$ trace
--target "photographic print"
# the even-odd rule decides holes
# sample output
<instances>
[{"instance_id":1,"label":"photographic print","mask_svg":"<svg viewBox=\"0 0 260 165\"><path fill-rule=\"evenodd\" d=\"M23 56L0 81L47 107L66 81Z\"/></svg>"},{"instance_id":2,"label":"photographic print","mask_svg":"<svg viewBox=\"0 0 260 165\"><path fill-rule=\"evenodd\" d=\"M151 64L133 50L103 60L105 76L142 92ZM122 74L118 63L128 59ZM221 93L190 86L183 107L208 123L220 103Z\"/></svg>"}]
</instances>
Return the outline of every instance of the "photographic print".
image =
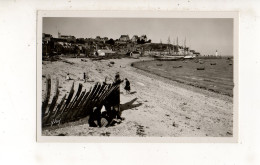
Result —
<instances>
[{"instance_id":1,"label":"photographic print","mask_svg":"<svg viewBox=\"0 0 260 165\"><path fill-rule=\"evenodd\" d=\"M236 35L235 31L237 18L233 16L225 16L216 14L210 18L210 13L200 13L200 16L186 15L182 17L173 13L155 14L151 12L147 14L125 14L118 16L109 13L84 15L52 14L47 15L41 14L38 18L38 26L37 82L38 89L37 93L38 99L37 114L38 138L55 138L55 142L64 137L77 138L98 138L103 137L116 138L120 137L142 139L141 137L152 138L172 138L185 139L190 138L217 139L221 138L234 140L237 136L236 100L237 94L235 90L237 86L236 64L237 58Z\"/></svg>"}]
</instances>

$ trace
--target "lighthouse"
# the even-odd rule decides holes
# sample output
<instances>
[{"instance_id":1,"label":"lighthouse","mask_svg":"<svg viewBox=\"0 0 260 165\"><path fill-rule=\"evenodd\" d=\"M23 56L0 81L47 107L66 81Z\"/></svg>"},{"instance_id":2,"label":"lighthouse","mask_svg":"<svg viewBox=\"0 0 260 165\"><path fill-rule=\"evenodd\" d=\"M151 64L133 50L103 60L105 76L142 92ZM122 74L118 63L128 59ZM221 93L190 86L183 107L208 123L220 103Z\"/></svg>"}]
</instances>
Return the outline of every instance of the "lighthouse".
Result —
<instances>
[{"instance_id":1,"label":"lighthouse","mask_svg":"<svg viewBox=\"0 0 260 165\"><path fill-rule=\"evenodd\" d=\"M215 55L217 58L218 55L218 51L216 50Z\"/></svg>"}]
</instances>

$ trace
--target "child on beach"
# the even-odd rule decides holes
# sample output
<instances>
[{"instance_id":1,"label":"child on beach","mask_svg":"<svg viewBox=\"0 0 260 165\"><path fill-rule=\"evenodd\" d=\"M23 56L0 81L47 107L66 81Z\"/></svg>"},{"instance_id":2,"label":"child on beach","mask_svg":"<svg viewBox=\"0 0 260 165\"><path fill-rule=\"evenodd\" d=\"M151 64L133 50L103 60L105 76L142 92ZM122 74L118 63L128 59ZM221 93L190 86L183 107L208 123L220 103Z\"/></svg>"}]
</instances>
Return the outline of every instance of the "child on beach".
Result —
<instances>
[{"instance_id":1,"label":"child on beach","mask_svg":"<svg viewBox=\"0 0 260 165\"><path fill-rule=\"evenodd\" d=\"M86 75L84 71L83 76L84 84L86 81Z\"/></svg>"}]
</instances>

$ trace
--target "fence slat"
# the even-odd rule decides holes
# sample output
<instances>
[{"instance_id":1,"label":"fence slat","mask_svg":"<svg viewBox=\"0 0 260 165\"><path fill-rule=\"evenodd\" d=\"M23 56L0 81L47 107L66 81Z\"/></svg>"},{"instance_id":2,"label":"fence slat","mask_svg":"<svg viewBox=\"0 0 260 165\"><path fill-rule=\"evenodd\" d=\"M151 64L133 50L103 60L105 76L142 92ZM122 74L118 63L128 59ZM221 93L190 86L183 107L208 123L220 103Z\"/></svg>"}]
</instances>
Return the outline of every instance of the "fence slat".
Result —
<instances>
[{"instance_id":1,"label":"fence slat","mask_svg":"<svg viewBox=\"0 0 260 165\"><path fill-rule=\"evenodd\" d=\"M60 117L61 123L64 115L64 113L65 113L69 110L67 108L71 100L74 93L74 81L70 90L70 92L67 99L64 107L61 112Z\"/></svg>"},{"instance_id":2,"label":"fence slat","mask_svg":"<svg viewBox=\"0 0 260 165\"><path fill-rule=\"evenodd\" d=\"M82 88L82 84L80 85L81 87L80 88L80 92L77 92L76 97L75 95L76 98L73 102L70 108L70 110L69 110L65 119L66 122L71 120L71 117L72 115L76 109L78 103L81 96L83 96L81 92Z\"/></svg>"},{"instance_id":3,"label":"fence slat","mask_svg":"<svg viewBox=\"0 0 260 165\"><path fill-rule=\"evenodd\" d=\"M90 109L88 109L88 105L93 96L99 88L99 84L97 83L96 83L93 89L90 93L89 95L82 106L84 106L81 108L83 108L80 114L80 116L85 116L83 115L87 114L88 111L90 111Z\"/></svg>"},{"instance_id":4,"label":"fence slat","mask_svg":"<svg viewBox=\"0 0 260 165\"><path fill-rule=\"evenodd\" d=\"M56 83L55 90L55 94L52 101L50 106L49 109L48 116L46 120L46 123L49 123L49 120L51 120L51 116L52 117L54 113L54 109L59 96L59 88L58 90L59 85L59 81L57 78Z\"/></svg>"},{"instance_id":5,"label":"fence slat","mask_svg":"<svg viewBox=\"0 0 260 165\"><path fill-rule=\"evenodd\" d=\"M105 86L106 85L101 85L103 86L100 86L99 90L95 93L88 106L92 109L94 107L99 107L102 105L97 105L97 102L96 101L100 93L102 93Z\"/></svg>"},{"instance_id":6,"label":"fence slat","mask_svg":"<svg viewBox=\"0 0 260 165\"><path fill-rule=\"evenodd\" d=\"M98 101L99 104L101 104L101 103L104 97L105 99L106 96L113 87L111 84L109 85L107 85L106 88L103 93L99 96Z\"/></svg>"},{"instance_id":7,"label":"fence slat","mask_svg":"<svg viewBox=\"0 0 260 165\"><path fill-rule=\"evenodd\" d=\"M79 104L79 106L78 110L79 108L78 113L77 111L75 115L77 119L81 117L80 114L81 116L82 111L84 111L84 104L87 100L88 99L91 92L91 88L85 95L82 99Z\"/></svg>"},{"instance_id":8,"label":"fence slat","mask_svg":"<svg viewBox=\"0 0 260 165\"><path fill-rule=\"evenodd\" d=\"M100 92L98 93L94 101L94 102L98 102L98 101L103 94L104 93L105 93L107 89L107 85L103 84L105 85L102 85Z\"/></svg>"},{"instance_id":9,"label":"fence slat","mask_svg":"<svg viewBox=\"0 0 260 165\"><path fill-rule=\"evenodd\" d=\"M57 92L57 93L53 98L52 102L49 108L49 111L47 116L45 116L46 118L45 122L43 119L44 123L48 123L51 118L52 115L53 117L54 112L53 111L57 101L59 92Z\"/></svg>"},{"instance_id":10,"label":"fence slat","mask_svg":"<svg viewBox=\"0 0 260 165\"><path fill-rule=\"evenodd\" d=\"M117 87L118 86L112 85L111 84L110 89L108 89L106 93L105 93L101 99L101 101L105 100Z\"/></svg>"},{"instance_id":11,"label":"fence slat","mask_svg":"<svg viewBox=\"0 0 260 165\"><path fill-rule=\"evenodd\" d=\"M65 102L66 94L65 94L60 103L59 105L58 103L57 109L56 107L55 113L52 119L56 119L58 115L59 115L61 111L60 111L62 106L66 103Z\"/></svg>"},{"instance_id":12,"label":"fence slat","mask_svg":"<svg viewBox=\"0 0 260 165\"><path fill-rule=\"evenodd\" d=\"M89 98L89 102L86 104L84 108L85 108L85 113L82 115L87 115L92 111L94 106L93 105L93 100L96 96L99 91L100 91L101 87L101 86L99 83L98 86L95 92L94 90L93 93L91 97Z\"/></svg>"},{"instance_id":13,"label":"fence slat","mask_svg":"<svg viewBox=\"0 0 260 165\"><path fill-rule=\"evenodd\" d=\"M75 114L77 114L77 113L80 109L79 110L79 105L83 98L86 92L86 90L84 90L81 94L81 95L78 99L73 108L73 112L71 113L70 120L74 120L75 117L76 119Z\"/></svg>"},{"instance_id":14,"label":"fence slat","mask_svg":"<svg viewBox=\"0 0 260 165\"><path fill-rule=\"evenodd\" d=\"M66 93L58 104L57 99L58 101L59 93L58 86L59 82L57 79L56 87L56 91L51 103L48 107L48 103L50 95L51 83L51 79L47 77L47 82L46 88L47 93L42 105L42 126L44 127L72 121L88 116L92 111L93 107L101 108L103 104L104 100L108 99L113 100L113 97L120 97L119 85L111 84L104 84L96 83L93 88L91 87L87 93L86 90L82 91L83 85L79 83L78 90L73 98L74 90L74 81L73 83L68 96L66 99ZM56 106L56 110L54 110L55 108Z\"/></svg>"},{"instance_id":15,"label":"fence slat","mask_svg":"<svg viewBox=\"0 0 260 165\"><path fill-rule=\"evenodd\" d=\"M48 104L50 96L51 88L51 79L49 75L47 76L46 89L46 93L45 98L42 104L42 120L43 118L46 114Z\"/></svg>"},{"instance_id":16,"label":"fence slat","mask_svg":"<svg viewBox=\"0 0 260 165\"><path fill-rule=\"evenodd\" d=\"M67 109L69 110L64 114L64 116L62 122L66 122L67 118L69 118L69 116L72 112L73 111L73 107L79 96L81 92L82 88L82 84L79 84L77 92L70 104Z\"/></svg>"}]
</instances>

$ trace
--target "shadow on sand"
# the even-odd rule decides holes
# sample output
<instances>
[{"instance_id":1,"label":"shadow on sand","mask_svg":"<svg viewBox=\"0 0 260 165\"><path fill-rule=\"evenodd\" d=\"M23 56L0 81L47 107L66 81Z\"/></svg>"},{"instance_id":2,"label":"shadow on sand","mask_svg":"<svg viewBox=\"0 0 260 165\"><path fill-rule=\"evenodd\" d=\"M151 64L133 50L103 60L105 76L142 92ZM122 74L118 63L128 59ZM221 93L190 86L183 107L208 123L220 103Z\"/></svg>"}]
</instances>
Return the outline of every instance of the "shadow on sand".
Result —
<instances>
[{"instance_id":1,"label":"shadow on sand","mask_svg":"<svg viewBox=\"0 0 260 165\"><path fill-rule=\"evenodd\" d=\"M134 94L138 92L134 91L132 92L130 92L130 94Z\"/></svg>"},{"instance_id":2,"label":"shadow on sand","mask_svg":"<svg viewBox=\"0 0 260 165\"><path fill-rule=\"evenodd\" d=\"M138 107L142 105L142 103L134 104L133 104L137 99L138 98L134 98L134 99L130 101L125 103L125 104L120 105L120 110L123 111L134 108Z\"/></svg>"}]
</instances>

